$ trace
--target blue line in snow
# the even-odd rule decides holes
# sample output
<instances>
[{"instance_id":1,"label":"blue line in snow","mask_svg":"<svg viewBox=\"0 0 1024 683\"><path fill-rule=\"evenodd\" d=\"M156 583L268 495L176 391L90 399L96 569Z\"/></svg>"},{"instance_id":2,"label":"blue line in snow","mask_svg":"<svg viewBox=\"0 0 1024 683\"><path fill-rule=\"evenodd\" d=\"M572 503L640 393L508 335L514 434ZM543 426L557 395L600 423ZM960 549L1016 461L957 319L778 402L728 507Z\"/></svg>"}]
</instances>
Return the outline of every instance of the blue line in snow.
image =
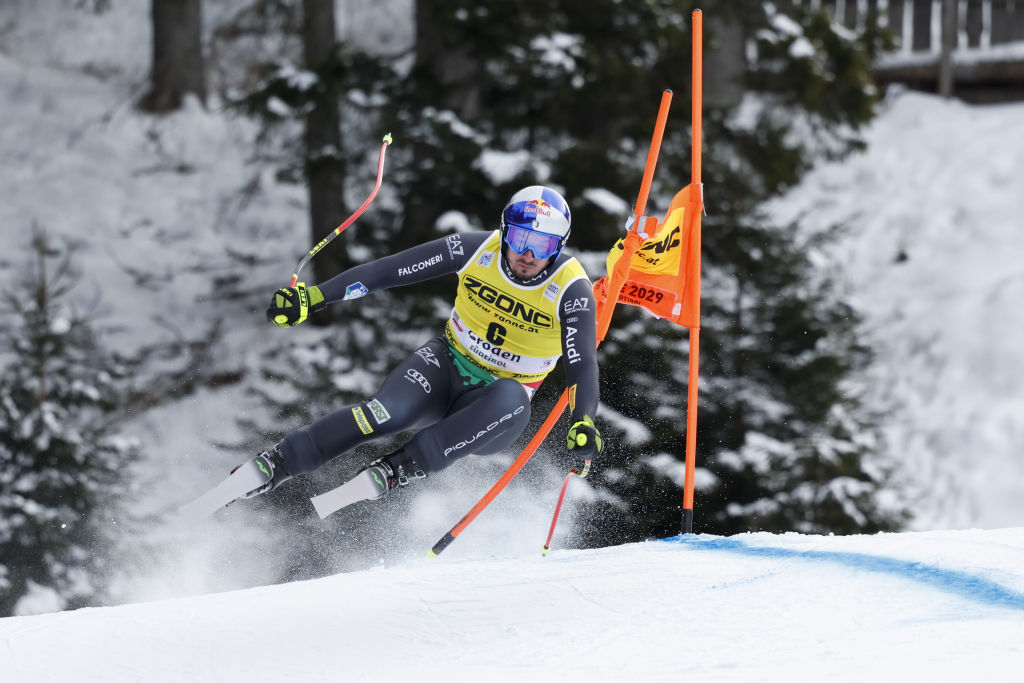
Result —
<instances>
[{"instance_id":1,"label":"blue line in snow","mask_svg":"<svg viewBox=\"0 0 1024 683\"><path fill-rule=\"evenodd\" d=\"M682 535L662 540L665 542L680 543L699 550L717 550L764 558L791 558L832 562L856 569L894 575L921 583L974 601L1024 611L1024 594L984 578L961 571L945 569L923 563L861 553L789 549L776 547L750 545L733 538L715 537L709 538L690 535Z\"/></svg>"}]
</instances>

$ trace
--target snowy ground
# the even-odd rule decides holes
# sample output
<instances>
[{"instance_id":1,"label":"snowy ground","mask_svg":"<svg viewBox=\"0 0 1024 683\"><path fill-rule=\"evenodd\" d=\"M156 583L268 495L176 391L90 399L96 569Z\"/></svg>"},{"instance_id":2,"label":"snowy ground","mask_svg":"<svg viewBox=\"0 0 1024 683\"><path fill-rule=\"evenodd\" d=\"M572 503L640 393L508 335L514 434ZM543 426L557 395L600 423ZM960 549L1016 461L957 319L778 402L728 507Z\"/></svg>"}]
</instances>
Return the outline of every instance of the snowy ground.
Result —
<instances>
[{"instance_id":1,"label":"snowy ground","mask_svg":"<svg viewBox=\"0 0 1024 683\"><path fill-rule=\"evenodd\" d=\"M77 681L127 682L320 681L690 681L786 683L793 681L1018 681L1024 660L1024 528L996 531L929 532L847 537L754 534L727 538L703 536L585 551L557 551L548 556L421 559L404 565L304 582L214 595L0 620L0 671L4 680L31 683Z\"/></svg>"}]
</instances>

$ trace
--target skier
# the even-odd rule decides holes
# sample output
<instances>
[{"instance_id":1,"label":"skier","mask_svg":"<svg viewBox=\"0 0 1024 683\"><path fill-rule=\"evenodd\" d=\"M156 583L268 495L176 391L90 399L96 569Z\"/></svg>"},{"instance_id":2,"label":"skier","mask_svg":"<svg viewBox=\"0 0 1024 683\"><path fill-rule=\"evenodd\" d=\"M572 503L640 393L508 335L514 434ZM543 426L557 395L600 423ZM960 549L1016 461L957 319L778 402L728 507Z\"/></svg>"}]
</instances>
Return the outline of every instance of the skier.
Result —
<instances>
[{"instance_id":1,"label":"skier","mask_svg":"<svg viewBox=\"0 0 1024 683\"><path fill-rule=\"evenodd\" d=\"M311 472L330 460L376 438L408 430L419 430L404 447L369 464L345 485L354 491L350 501L381 498L391 490L443 469L467 454L488 455L509 447L525 428L530 416L530 399L559 358L563 357L571 416L566 446L580 461L593 459L604 447L593 418L598 406L598 368L595 355L596 313L591 283L579 262L562 251L570 232L571 214L562 195L545 186L531 186L516 192L502 211L499 231L453 234L348 270L317 286L298 285L277 290L266 313L269 320L284 328L301 324L310 314L334 302L356 299L379 290L413 284L454 272L459 275L456 299L443 333L412 352L388 374L373 397L338 410L290 434L248 464L265 464L269 479L242 498L267 493L295 475Z\"/></svg>"}]
</instances>

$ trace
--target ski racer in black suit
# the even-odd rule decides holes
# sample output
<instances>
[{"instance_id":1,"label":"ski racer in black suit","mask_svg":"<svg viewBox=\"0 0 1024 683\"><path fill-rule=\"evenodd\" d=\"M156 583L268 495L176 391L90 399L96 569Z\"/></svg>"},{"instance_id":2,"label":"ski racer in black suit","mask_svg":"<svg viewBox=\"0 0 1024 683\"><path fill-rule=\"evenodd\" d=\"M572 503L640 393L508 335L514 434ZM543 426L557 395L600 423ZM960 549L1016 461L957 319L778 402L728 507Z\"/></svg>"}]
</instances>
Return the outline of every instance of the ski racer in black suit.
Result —
<instances>
[{"instance_id":1,"label":"ski racer in black suit","mask_svg":"<svg viewBox=\"0 0 1024 683\"><path fill-rule=\"evenodd\" d=\"M273 466L270 480L244 497L266 493L293 476L308 472L370 440L408 430L419 430L403 448L371 463L356 475L375 482L372 498L444 468L468 454L487 455L508 448L528 424L532 394L562 357L570 400L571 424L565 444L581 461L593 459L604 447L594 420L598 405L598 369L595 352L595 303L590 280L577 260L562 251L570 232L571 214L563 196L548 187L532 186L516 192L502 212L499 231L456 233L348 270L317 286L284 288L275 292L266 317L282 327L292 327L332 302L355 300L379 290L413 284L450 273L458 273L458 293L443 334L418 347L386 376L376 393L362 402L339 409L295 431L259 457Z\"/></svg>"}]
</instances>

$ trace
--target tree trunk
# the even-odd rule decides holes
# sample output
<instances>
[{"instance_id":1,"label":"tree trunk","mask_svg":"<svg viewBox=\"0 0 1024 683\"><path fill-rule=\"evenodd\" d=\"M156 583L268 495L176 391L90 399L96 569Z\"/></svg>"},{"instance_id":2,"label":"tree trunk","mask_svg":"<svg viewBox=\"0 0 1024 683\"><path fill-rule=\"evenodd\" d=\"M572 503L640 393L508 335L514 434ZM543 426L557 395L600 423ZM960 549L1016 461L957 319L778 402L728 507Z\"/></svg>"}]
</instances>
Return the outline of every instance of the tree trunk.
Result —
<instances>
[{"instance_id":1,"label":"tree trunk","mask_svg":"<svg viewBox=\"0 0 1024 683\"><path fill-rule=\"evenodd\" d=\"M321 79L313 98L313 106L306 118L305 137L305 160L310 206L310 246L317 244L347 217L343 195L345 174L344 160L341 154L341 119L337 87L328 79ZM336 22L334 0L302 0L303 15L302 32L306 69L316 71L334 56L336 47ZM312 262L314 281L321 282L352 266L343 242L340 238L324 248Z\"/></svg>"},{"instance_id":2,"label":"tree trunk","mask_svg":"<svg viewBox=\"0 0 1024 683\"><path fill-rule=\"evenodd\" d=\"M439 23L443 21L446 0L417 0L415 10L415 56L416 68L428 76L435 89L433 93L434 106L452 111L462 120L470 124L481 115L480 66L469 55L469 51L466 47L448 44L444 39L445 27Z\"/></svg>"},{"instance_id":3,"label":"tree trunk","mask_svg":"<svg viewBox=\"0 0 1024 683\"><path fill-rule=\"evenodd\" d=\"M480 65L468 56L468 49L444 41L445 30L444 21L446 0L415 0L415 24L414 71L423 93L416 105L422 107L428 106L440 110L451 110L461 121L473 125L481 115ZM402 247L420 243L439 236L435 228L436 219L445 211L451 208L435 193L419 193L409 197L405 206L405 217L401 233ZM413 143L412 151L416 168L431 168L435 162L436 148L429 145Z\"/></svg>"},{"instance_id":4,"label":"tree trunk","mask_svg":"<svg viewBox=\"0 0 1024 683\"><path fill-rule=\"evenodd\" d=\"M179 109L186 93L193 93L205 104L206 86L202 48L202 30L201 0L152 0L151 13L153 34L152 43L151 90L140 100L140 107L151 112L165 112Z\"/></svg>"}]
</instances>

